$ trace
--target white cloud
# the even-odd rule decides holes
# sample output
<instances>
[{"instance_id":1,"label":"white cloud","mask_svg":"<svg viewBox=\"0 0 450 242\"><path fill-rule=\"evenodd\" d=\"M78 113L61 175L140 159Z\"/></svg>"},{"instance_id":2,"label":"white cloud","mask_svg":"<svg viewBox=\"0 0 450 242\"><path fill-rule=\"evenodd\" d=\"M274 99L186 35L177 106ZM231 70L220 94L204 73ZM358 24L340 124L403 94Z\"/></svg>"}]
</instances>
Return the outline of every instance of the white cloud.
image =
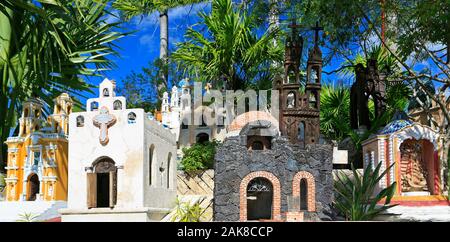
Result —
<instances>
[{"instance_id":1,"label":"white cloud","mask_svg":"<svg viewBox=\"0 0 450 242\"><path fill-rule=\"evenodd\" d=\"M151 47L152 47L152 45L154 40L154 36L153 36L150 34L146 34L142 36L139 39L139 43L144 46Z\"/></svg>"}]
</instances>

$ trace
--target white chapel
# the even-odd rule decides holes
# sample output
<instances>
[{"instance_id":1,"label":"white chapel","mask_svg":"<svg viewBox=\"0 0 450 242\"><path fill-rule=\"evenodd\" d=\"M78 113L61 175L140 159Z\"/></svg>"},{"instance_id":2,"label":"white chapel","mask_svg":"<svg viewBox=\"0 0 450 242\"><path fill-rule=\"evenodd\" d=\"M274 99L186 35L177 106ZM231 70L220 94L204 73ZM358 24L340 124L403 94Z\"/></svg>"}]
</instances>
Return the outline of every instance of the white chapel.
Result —
<instances>
[{"instance_id":1,"label":"white chapel","mask_svg":"<svg viewBox=\"0 0 450 242\"><path fill-rule=\"evenodd\" d=\"M62 215L62 221L159 221L173 208L176 200L176 136L142 109L126 109L126 98L115 96L115 82L105 79L99 86L99 97L87 100L85 112L72 113L69 118L69 125L71 132L69 139L68 196L68 207L59 211Z\"/></svg>"}]
</instances>

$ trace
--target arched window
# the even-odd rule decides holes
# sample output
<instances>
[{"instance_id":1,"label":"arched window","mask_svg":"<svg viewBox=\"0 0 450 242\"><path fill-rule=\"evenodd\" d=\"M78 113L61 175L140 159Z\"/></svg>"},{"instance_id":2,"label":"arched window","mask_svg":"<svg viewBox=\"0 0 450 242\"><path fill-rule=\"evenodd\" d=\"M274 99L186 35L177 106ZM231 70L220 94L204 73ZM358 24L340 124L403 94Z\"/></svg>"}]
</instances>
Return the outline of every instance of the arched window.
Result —
<instances>
[{"instance_id":1,"label":"arched window","mask_svg":"<svg viewBox=\"0 0 450 242\"><path fill-rule=\"evenodd\" d=\"M122 102L119 100L115 100L117 101L114 101L113 105L113 109L116 110L122 110Z\"/></svg>"},{"instance_id":2,"label":"arched window","mask_svg":"<svg viewBox=\"0 0 450 242\"><path fill-rule=\"evenodd\" d=\"M196 143L203 144L209 141L209 135L205 133L201 133L197 135L196 139Z\"/></svg>"},{"instance_id":3,"label":"arched window","mask_svg":"<svg viewBox=\"0 0 450 242\"><path fill-rule=\"evenodd\" d=\"M40 114L39 110L35 110L35 117L38 118Z\"/></svg>"},{"instance_id":4,"label":"arched window","mask_svg":"<svg viewBox=\"0 0 450 242\"><path fill-rule=\"evenodd\" d=\"M299 123L298 132L298 140L303 141L305 141L305 124L303 121Z\"/></svg>"},{"instance_id":5,"label":"arched window","mask_svg":"<svg viewBox=\"0 0 450 242\"><path fill-rule=\"evenodd\" d=\"M103 91L103 97L109 97L110 96L108 88L104 88Z\"/></svg>"},{"instance_id":6,"label":"arched window","mask_svg":"<svg viewBox=\"0 0 450 242\"><path fill-rule=\"evenodd\" d=\"M99 103L95 101L91 103L91 111L95 111L98 110L99 104Z\"/></svg>"},{"instance_id":7,"label":"arched window","mask_svg":"<svg viewBox=\"0 0 450 242\"><path fill-rule=\"evenodd\" d=\"M185 118L182 120L181 129L188 129L188 120L189 119Z\"/></svg>"},{"instance_id":8,"label":"arched window","mask_svg":"<svg viewBox=\"0 0 450 242\"><path fill-rule=\"evenodd\" d=\"M294 108L296 104L295 102L296 102L295 94L294 92L290 92L287 96L286 100L286 104L287 108Z\"/></svg>"},{"instance_id":9,"label":"arched window","mask_svg":"<svg viewBox=\"0 0 450 242\"><path fill-rule=\"evenodd\" d=\"M149 185L151 186L153 183L152 178L153 180L153 173L152 175L153 169L154 152L154 145L151 145L149 149Z\"/></svg>"},{"instance_id":10,"label":"arched window","mask_svg":"<svg viewBox=\"0 0 450 242\"><path fill-rule=\"evenodd\" d=\"M24 116L25 118L28 117L29 113L28 108L25 108L24 111Z\"/></svg>"},{"instance_id":11,"label":"arched window","mask_svg":"<svg viewBox=\"0 0 450 242\"><path fill-rule=\"evenodd\" d=\"M297 82L296 77L297 79L296 74L293 67L291 67L288 74L288 82L289 84L294 83L296 83Z\"/></svg>"},{"instance_id":12,"label":"arched window","mask_svg":"<svg viewBox=\"0 0 450 242\"><path fill-rule=\"evenodd\" d=\"M135 113L134 112L130 112L128 115L128 122L129 124L137 122L136 121L136 117L137 117Z\"/></svg>"},{"instance_id":13,"label":"arched window","mask_svg":"<svg viewBox=\"0 0 450 242\"><path fill-rule=\"evenodd\" d=\"M172 153L169 153L167 163L167 188L170 189L171 187L171 181L170 183L171 177L170 175L171 171L171 165Z\"/></svg>"},{"instance_id":14,"label":"arched window","mask_svg":"<svg viewBox=\"0 0 450 242\"><path fill-rule=\"evenodd\" d=\"M316 94L315 92L311 92L310 95L309 100L309 104L310 108L317 108L317 101Z\"/></svg>"},{"instance_id":15,"label":"arched window","mask_svg":"<svg viewBox=\"0 0 450 242\"><path fill-rule=\"evenodd\" d=\"M307 210L308 208L308 196L307 180L303 178L300 182L300 209L303 210Z\"/></svg>"},{"instance_id":16,"label":"arched window","mask_svg":"<svg viewBox=\"0 0 450 242\"><path fill-rule=\"evenodd\" d=\"M77 127L84 127L84 117L80 115L80 117L79 115L76 119L76 123Z\"/></svg>"}]
</instances>

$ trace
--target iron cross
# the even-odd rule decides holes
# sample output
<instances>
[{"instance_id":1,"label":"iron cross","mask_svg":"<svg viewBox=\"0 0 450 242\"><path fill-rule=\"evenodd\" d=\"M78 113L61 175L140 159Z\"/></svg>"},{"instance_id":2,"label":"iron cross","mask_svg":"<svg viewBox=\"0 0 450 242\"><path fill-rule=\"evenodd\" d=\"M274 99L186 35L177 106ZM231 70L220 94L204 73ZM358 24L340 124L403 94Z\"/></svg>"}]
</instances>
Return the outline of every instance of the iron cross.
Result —
<instances>
[{"instance_id":1,"label":"iron cross","mask_svg":"<svg viewBox=\"0 0 450 242\"><path fill-rule=\"evenodd\" d=\"M111 114L109 114L109 110L105 107L102 107L99 112L101 112L99 114L94 117L93 121L95 126L99 128L100 130L99 140L102 145L106 145L107 144L109 140L108 133L108 128L115 124L116 120L115 116Z\"/></svg>"},{"instance_id":2,"label":"iron cross","mask_svg":"<svg viewBox=\"0 0 450 242\"><path fill-rule=\"evenodd\" d=\"M316 25L310 29L314 31L315 31L315 40L314 40L316 45L317 45L319 36L319 32L322 30L324 30L324 28L319 26L319 22L317 21L316 20Z\"/></svg>"}]
</instances>

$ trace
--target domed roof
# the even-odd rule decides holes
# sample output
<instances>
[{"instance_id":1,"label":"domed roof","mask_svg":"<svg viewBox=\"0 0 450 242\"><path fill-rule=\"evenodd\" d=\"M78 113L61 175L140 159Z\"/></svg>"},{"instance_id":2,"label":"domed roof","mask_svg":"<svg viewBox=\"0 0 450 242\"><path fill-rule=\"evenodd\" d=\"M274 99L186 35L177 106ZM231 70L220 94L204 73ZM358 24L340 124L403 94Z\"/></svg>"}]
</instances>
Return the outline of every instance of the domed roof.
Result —
<instances>
[{"instance_id":1,"label":"domed roof","mask_svg":"<svg viewBox=\"0 0 450 242\"><path fill-rule=\"evenodd\" d=\"M413 124L413 122L409 120L401 119L399 120L395 120L390 123L383 128L380 132L380 134L390 134L400 130Z\"/></svg>"},{"instance_id":2,"label":"domed roof","mask_svg":"<svg viewBox=\"0 0 450 242\"><path fill-rule=\"evenodd\" d=\"M269 113L268 112L258 111L249 111L251 112L244 113L236 117L230 125L228 130L229 132L234 131L239 131L243 128L249 123L260 120L265 120L270 122L277 127L278 127L278 120Z\"/></svg>"},{"instance_id":3,"label":"domed roof","mask_svg":"<svg viewBox=\"0 0 450 242\"><path fill-rule=\"evenodd\" d=\"M398 111L394 114L393 121L386 125L379 133L382 134L390 134L402 129L413 124L413 122L408 119L408 115L403 111Z\"/></svg>"}]
</instances>

